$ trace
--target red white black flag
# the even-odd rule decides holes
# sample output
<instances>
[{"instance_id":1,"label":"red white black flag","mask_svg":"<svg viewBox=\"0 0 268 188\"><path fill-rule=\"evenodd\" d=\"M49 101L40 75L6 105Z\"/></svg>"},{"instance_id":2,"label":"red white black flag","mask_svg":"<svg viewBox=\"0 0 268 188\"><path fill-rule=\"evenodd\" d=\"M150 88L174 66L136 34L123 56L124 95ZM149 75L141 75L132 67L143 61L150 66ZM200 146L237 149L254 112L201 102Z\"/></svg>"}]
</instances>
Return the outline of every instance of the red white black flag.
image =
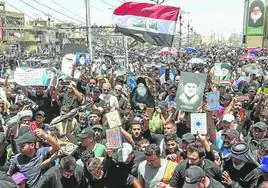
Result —
<instances>
[{"instance_id":1,"label":"red white black flag","mask_svg":"<svg viewBox=\"0 0 268 188\"><path fill-rule=\"evenodd\" d=\"M132 37L139 41L144 42L148 42L154 45L163 46L172 46L173 39L175 33L177 20L180 8L171 6L166 6L147 3L126 2L114 10L113 16L116 26L116 31L120 32L124 34Z\"/></svg>"}]
</instances>

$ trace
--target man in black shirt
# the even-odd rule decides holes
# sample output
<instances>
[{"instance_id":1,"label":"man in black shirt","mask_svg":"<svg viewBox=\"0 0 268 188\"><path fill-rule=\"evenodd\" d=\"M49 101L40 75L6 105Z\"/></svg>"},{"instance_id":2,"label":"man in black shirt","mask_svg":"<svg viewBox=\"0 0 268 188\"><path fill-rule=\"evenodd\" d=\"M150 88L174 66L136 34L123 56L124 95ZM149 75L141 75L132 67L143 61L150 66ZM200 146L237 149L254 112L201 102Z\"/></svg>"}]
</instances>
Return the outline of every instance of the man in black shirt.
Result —
<instances>
[{"instance_id":1,"label":"man in black shirt","mask_svg":"<svg viewBox=\"0 0 268 188\"><path fill-rule=\"evenodd\" d=\"M171 187L179 187L183 184L186 170L193 165L195 165L201 167L205 172L208 177L213 178L218 181L222 180L221 179L221 171L219 167L214 163L211 161L207 159L205 159L205 154L206 152L204 148L201 143L197 142L196 142L189 144L187 148L187 159L178 164L169 183L170 188Z\"/></svg>"},{"instance_id":2,"label":"man in black shirt","mask_svg":"<svg viewBox=\"0 0 268 188\"><path fill-rule=\"evenodd\" d=\"M185 173L185 181L183 187L184 188L196 187L209 188L224 188L224 186L219 182L212 178L208 177L203 169L198 166L192 166L188 168Z\"/></svg>"},{"instance_id":3,"label":"man in black shirt","mask_svg":"<svg viewBox=\"0 0 268 188\"><path fill-rule=\"evenodd\" d=\"M34 95L30 92L24 92L27 97L33 101L38 105L38 109L34 109L36 110L35 113L37 110L41 110L44 111L47 116L46 121L48 123L59 114L59 107L56 101L52 100L52 98L49 91L47 89L46 92L44 87L36 87L35 90L36 91Z\"/></svg>"},{"instance_id":4,"label":"man in black shirt","mask_svg":"<svg viewBox=\"0 0 268 188\"><path fill-rule=\"evenodd\" d=\"M120 188L137 187L141 186L139 182L131 173L134 163L133 156L134 158L132 147L131 145L127 143L123 143L123 147L117 151L113 152L113 149L109 146L107 144L106 151L107 155L106 156L104 164L104 168L106 172L105 181L106 188Z\"/></svg>"},{"instance_id":5,"label":"man in black shirt","mask_svg":"<svg viewBox=\"0 0 268 188\"><path fill-rule=\"evenodd\" d=\"M6 171L8 170L7 157L7 151L5 145L5 138L3 133L1 131L0 133L0 171Z\"/></svg>"},{"instance_id":6,"label":"man in black shirt","mask_svg":"<svg viewBox=\"0 0 268 188\"><path fill-rule=\"evenodd\" d=\"M36 188L69 188L67 187L74 188L87 188L86 183L82 168L80 166L76 165L76 161L74 157L70 156L65 156L67 157L62 158L59 166L55 166L49 169L41 178L36 186Z\"/></svg>"}]
</instances>

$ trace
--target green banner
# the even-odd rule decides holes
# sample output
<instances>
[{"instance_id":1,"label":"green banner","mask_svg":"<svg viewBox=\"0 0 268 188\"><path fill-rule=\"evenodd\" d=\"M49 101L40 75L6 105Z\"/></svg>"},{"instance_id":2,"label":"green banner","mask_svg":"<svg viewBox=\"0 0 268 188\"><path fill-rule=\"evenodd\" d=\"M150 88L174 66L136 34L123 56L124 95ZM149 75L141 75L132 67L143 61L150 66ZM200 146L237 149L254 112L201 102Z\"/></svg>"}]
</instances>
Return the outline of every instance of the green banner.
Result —
<instances>
[{"instance_id":1,"label":"green banner","mask_svg":"<svg viewBox=\"0 0 268 188\"><path fill-rule=\"evenodd\" d=\"M265 6L264 0L251 0L249 1L248 14L247 31L247 35L250 36L263 36L264 30L264 28Z\"/></svg>"}]
</instances>

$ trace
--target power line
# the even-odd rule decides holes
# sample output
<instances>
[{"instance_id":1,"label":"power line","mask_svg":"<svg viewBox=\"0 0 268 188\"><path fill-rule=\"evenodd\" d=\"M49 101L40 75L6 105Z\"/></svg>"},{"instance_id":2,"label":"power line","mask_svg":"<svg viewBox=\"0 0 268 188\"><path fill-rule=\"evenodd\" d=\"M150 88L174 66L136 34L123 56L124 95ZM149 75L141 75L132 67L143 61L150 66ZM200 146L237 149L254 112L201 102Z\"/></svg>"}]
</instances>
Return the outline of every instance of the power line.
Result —
<instances>
[{"instance_id":1,"label":"power line","mask_svg":"<svg viewBox=\"0 0 268 188\"><path fill-rule=\"evenodd\" d=\"M113 5L108 3L105 1L104 0L100 0L101 2L112 7L116 8L117 7Z\"/></svg>"},{"instance_id":2,"label":"power line","mask_svg":"<svg viewBox=\"0 0 268 188\"><path fill-rule=\"evenodd\" d=\"M65 7L64 7L60 4L53 0L51 0L52 2L60 7L66 11L68 11L68 12L73 14L75 16L81 19L86 20L86 19L74 13L69 9L68 9Z\"/></svg>"},{"instance_id":3,"label":"power line","mask_svg":"<svg viewBox=\"0 0 268 188\"><path fill-rule=\"evenodd\" d=\"M96 7L92 5L91 5L93 8L97 10L103 14L107 15L107 12L102 10L101 9Z\"/></svg>"},{"instance_id":4,"label":"power line","mask_svg":"<svg viewBox=\"0 0 268 188\"><path fill-rule=\"evenodd\" d=\"M78 22L85 24L85 23L68 15L60 12L59 11L52 8L44 4L37 1L38 0L32 0L35 2L42 6L43 6L55 12L57 12L57 13L69 18Z\"/></svg>"},{"instance_id":5,"label":"power line","mask_svg":"<svg viewBox=\"0 0 268 188\"><path fill-rule=\"evenodd\" d=\"M16 7L12 5L6 1L5 3L16 10L22 13L28 17L34 20L34 19L36 19L31 16L25 13Z\"/></svg>"},{"instance_id":6,"label":"power line","mask_svg":"<svg viewBox=\"0 0 268 188\"><path fill-rule=\"evenodd\" d=\"M49 15L47 13L33 6L28 3L27 3L22 0L18 0L25 4L38 11L46 15ZM55 16L49 16L52 18L62 23L66 23L60 20L60 19L53 17Z\"/></svg>"}]
</instances>

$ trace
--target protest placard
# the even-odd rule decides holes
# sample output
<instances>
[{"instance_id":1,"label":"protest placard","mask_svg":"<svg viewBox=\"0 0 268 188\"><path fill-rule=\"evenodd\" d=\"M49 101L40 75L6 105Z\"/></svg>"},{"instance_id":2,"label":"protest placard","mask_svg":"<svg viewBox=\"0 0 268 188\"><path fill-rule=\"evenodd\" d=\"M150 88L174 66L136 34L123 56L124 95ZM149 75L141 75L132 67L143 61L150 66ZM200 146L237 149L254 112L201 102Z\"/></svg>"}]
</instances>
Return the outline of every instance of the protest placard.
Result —
<instances>
[{"instance_id":1,"label":"protest placard","mask_svg":"<svg viewBox=\"0 0 268 188\"><path fill-rule=\"evenodd\" d=\"M56 86L57 84L57 70L54 68L39 68L35 69L31 68L21 68L17 67L14 74L14 79L16 83L22 86Z\"/></svg>"},{"instance_id":2,"label":"protest placard","mask_svg":"<svg viewBox=\"0 0 268 188\"><path fill-rule=\"evenodd\" d=\"M119 127L117 127L115 128L108 129L106 130L106 134L107 144L108 144L113 148L115 149L123 147L122 146L122 140L121 131Z\"/></svg>"},{"instance_id":3,"label":"protest placard","mask_svg":"<svg viewBox=\"0 0 268 188\"><path fill-rule=\"evenodd\" d=\"M232 76L232 65L229 63L215 63L210 72L212 77L212 81L215 83L220 84L230 84Z\"/></svg>"},{"instance_id":4,"label":"protest placard","mask_svg":"<svg viewBox=\"0 0 268 188\"><path fill-rule=\"evenodd\" d=\"M43 80L43 75L45 71L45 69L41 68L42 69L38 69L26 68L27 69L21 68L16 68L16 70L14 74L14 78L16 83L22 86L42 86L44 85Z\"/></svg>"},{"instance_id":5,"label":"protest placard","mask_svg":"<svg viewBox=\"0 0 268 188\"><path fill-rule=\"evenodd\" d=\"M90 64L90 57L89 53L84 53L76 52L76 65L79 66L86 66Z\"/></svg>"},{"instance_id":6,"label":"protest placard","mask_svg":"<svg viewBox=\"0 0 268 188\"><path fill-rule=\"evenodd\" d=\"M208 110L212 111L216 111L219 110L219 100L220 94L217 90L216 92L209 92L207 96L207 102Z\"/></svg>"},{"instance_id":7,"label":"protest placard","mask_svg":"<svg viewBox=\"0 0 268 188\"><path fill-rule=\"evenodd\" d=\"M190 114L191 124L191 134L207 134L207 118L206 113L192 113Z\"/></svg>"},{"instance_id":8,"label":"protest placard","mask_svg":"<svg viewBox=\"0 0 268 188\"><path fill-rule=\"evenodd\" d=\"M181 75L180 80L175 99L177 107L179 110L187 112L196 112L198 107L200 106L201 101L203 97L206 80L207 75L205 74L194 73L186 72L182 72Z\"/></svg>"},{"instance_id":9,"label":"protest placard","mask_svg":"<svg viewBox=\"0 0 268 188\"><path fill-rule=\"evenodd\" d=\"M118 111L116 110L105 114L108 122L109 128L112 128L117 127L122 125L121 119Z\"/></svg>"}]
</instances>

